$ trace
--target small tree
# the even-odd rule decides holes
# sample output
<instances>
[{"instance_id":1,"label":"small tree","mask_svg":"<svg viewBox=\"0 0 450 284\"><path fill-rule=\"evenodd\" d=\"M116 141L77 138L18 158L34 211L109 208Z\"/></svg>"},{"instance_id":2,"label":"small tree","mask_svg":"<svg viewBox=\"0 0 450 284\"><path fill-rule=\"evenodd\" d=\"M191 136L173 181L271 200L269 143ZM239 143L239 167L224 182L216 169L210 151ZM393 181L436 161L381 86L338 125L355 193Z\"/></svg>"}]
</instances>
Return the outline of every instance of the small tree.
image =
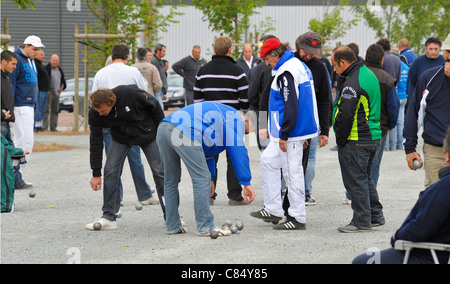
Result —
<instances>
[{"instance_id":1,"label":"small tree","mask_svg":"<svg viewBox=\"0 0 450 284\"><path fill-rule=\"evenodd\" d=\"M31 8L29 9L35 10L35 5L33 0L11 0L21 9L26 9ZM5 0L0 1L3 3L4 1Z\"/></svg>"},{"instance_id":2,"label":"small tree","mask_svg":"<svg viewBox=\"0 0 450 284\"><path fill-rule=\"evenodd\" d=\"M417 52L423 51L423 43L426 38L431 36L446 37L450 28L450 21L449 16L450 8L447 1L421 0L422 1L412 0L377 0L375 6L364 3L353 3L353 1L345 0L346 4L351 6L352 11L362 18L367 26L375 31L378 38L384 37L395 43L402 38L407 38L412 48Z\"/></svg>"},{"instance_id":3,"label":"small tree","mask_svg":"<svg viewBox=\"0 0 450 284\"><path fill-rule=\"evenodd\" d=\"M174 16L182 14L175 11L179 5L172 5L168 15L162 15L160 11L165 2L173 2L169 0L144 0L140 1L120 0L84 0L92 15L96 17L99 21L93 26L90 32L113 34L123 33L123 29L125 28L127 35L130 36L127 43L131 48L136 47L136 38L143 34L145 37L144 44L149 47L157 39L158 31L167 31L167 27L172 23L176 23ZM98 48L90 55L90 60L93 64L95 69L101 68L110 54L112 47L118 41L106 40L103 42L93 42Z\"/></svg>"},{"instance_id":4,"label":"small tree","mask_svg":"<svg viewBox=\"0 0 450 284\"><path fill-rule=\"evenodd\" d=\"M203 20L209 20L209 26L213 31L222 32L227 36L229 36L234 43L239 43L242 41L243 37L250 25L249 20L250 16L258 13L254 10L265 5L265 1L261 0L193 0L192 5L203 12Z\"/></svg>"},{"instance_id":5,"label":"small tree","mask_svg":"<svg viewBox=\"0 0 450 284\"><path fill-rule=\"evenodd\" d=\"M330 40L337 39L344 36L349 29L357 24L358 19L344 20L341 14L343 7L342 5L334 6L331 5L331 2L329 2L323 15L322 21L316 18L311 19L309 23L309 30L313 31L321 35L323 42L324 47L326 42Z\"/></svg>"}]
</instances>

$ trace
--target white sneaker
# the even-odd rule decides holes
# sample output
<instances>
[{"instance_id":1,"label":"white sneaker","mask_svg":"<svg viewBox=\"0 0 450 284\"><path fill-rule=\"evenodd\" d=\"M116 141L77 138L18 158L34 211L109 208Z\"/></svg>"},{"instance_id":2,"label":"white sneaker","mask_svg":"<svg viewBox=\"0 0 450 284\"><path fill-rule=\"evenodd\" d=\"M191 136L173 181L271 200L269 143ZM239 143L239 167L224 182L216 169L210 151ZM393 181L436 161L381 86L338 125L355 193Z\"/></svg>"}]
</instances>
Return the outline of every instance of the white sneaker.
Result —
<instances>
[{"instance_id":1,"label":"white sneaker","mask_svg":"<svg viewBox=\"0 0 450 284\"><path fill-rule=\"evenodd\" d=\"M111 221L107 219L103 218L100 219L100 220L90 223L86 225L86 229L93 230L94 230L94 224L98 222L99 223L102 225L101 230L113 230L117 229L117 222L115 221Z\"/></svg>"},{"instance_id":2,"label":"white sneaker","mask_svg":"<svg viewBox=\"0 0 450 284\"><path fill-rule=\"evenodd\" d=\"M152 197L144 201L140 202L143 205L155 205L160 204L159 199L155 198L156 197Z\"/></svg>"},{"instance_id":3,"label":"white sneaker","mask_svg":"<svg viewBox=\"0 0 450 284\"><path fill-rule=\"evenodd\" d=\"M342 204L347 205L351 205L351 200L349 200L346 196L343 200Z\"/></svg>"}]
</instances>

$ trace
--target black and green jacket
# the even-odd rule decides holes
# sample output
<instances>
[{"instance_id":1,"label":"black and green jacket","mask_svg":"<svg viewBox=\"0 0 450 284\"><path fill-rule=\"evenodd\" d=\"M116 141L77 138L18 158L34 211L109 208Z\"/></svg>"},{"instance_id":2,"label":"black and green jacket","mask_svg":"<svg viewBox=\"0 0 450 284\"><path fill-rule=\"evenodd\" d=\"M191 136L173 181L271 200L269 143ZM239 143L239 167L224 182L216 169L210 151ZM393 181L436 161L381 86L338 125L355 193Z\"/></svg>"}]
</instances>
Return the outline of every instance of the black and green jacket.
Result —
<instances>
[{"instance_id":1,"label":"black and green jacket","mask_svg":"<svg viewBox=\"0 0 450 284\"><path fill-rule=\"evenodd\" d=\"M381 95L379 83L374 73L361 63L355 62L340 75L347 78L341 87L340 96L334 105L333 118L333 126L335 133L338 146L343 147L348 140L357 141L366 141L381 140L382 134L380 123L381 99Z\"/></svg>"}]
</instances>

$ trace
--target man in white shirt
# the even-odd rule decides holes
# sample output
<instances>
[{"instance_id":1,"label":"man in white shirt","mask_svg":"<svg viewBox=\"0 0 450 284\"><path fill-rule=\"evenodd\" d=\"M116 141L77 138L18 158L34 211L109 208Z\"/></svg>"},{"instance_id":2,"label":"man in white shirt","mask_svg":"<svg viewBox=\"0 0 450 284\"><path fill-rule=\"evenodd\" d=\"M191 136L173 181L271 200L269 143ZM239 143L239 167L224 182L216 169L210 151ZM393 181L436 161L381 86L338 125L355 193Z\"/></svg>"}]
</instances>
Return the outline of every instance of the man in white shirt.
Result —
<instances>
[{"instance_id":1,"label":"man in white shirt","mask_svg":"<svg viewBox=\"0 0 450 284\"><path fill-rule=\"evenodd\" d=\"M142 90L147 91L148 84L146 80L138 69L127 65L130 51L126 45L119 44L114 46L112 52L112 63L101 69L95 75L94 79L92 93L100 89L112 89L121 85L136 85ZM139 201L144 205L152 205L159 204L159 200L153 197L150 187L146 182L144 168L141 159L141 152L139 146L132 146L127 156L129 164ZM104 138L105 152L108 153L109 147L112 139L109 127L104 129ZM161 183L163 188L163 177L161 182L155 180L164 174L162 173L158 173L158 177L153 173L158 192L164 188L158 189L158 185ZM122 184L119 181L119 189L122 201L123 193Z\"/></svg>"}]
</instances>

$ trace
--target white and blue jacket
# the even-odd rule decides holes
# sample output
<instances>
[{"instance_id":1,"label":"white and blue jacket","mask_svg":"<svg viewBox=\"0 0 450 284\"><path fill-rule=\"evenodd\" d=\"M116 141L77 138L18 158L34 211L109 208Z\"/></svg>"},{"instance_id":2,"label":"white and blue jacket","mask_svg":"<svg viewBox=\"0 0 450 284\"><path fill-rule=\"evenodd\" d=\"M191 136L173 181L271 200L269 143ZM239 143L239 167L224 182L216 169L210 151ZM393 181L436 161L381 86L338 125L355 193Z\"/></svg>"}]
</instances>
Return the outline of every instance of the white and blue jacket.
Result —
<instances>
[{"instance_id":1,"label":"white and blue jacket","mask_svg":"<svg viewBox=\"0 0 450 284\"><path fill-rule=\"evenodd\" d=\"M305 140L317 136L319 128L319 123L316 98L313 79L310 69L305 64L295 57L291 50L287 50L280 59L273 70L274 79L272 83L269 104L269 131L271 139L275 141L279 139L292 141Z\"/></svg>"}]
</instances>

